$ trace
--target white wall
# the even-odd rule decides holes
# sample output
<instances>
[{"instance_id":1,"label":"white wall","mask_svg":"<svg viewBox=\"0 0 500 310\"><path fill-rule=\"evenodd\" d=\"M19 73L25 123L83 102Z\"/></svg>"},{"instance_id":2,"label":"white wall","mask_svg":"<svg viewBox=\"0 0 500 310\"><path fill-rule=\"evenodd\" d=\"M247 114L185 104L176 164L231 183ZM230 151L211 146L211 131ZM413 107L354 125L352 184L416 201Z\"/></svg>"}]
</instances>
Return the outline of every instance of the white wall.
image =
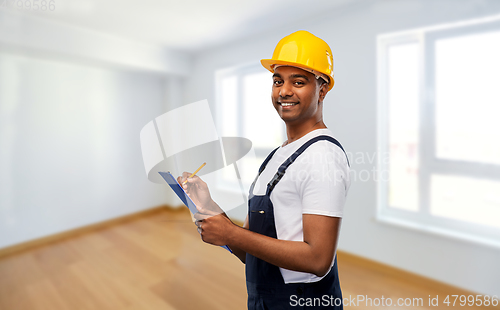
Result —
<instances>
[{"instance_id":1,"label":"white wall","mask_svg":"<svg viewBox=\"0 0 500 310\"><path fill-rule=\"evenodd\" d=\"M116 37L35 17L3 10L0 14L0 248L128 214L168 203L178 204L168 187L149 182L144 169L139 139L140 129L152 119L166 112L169 107L182 104L182 76L188 72L191 62L190 55L161 47Z\"/></svg>"},{"instance_id":2,"label":"white wall","mask_svg":"<svg viewBox=\"0 0 500 310\"><path fill-rule=\"evenodd\" d=\"M386 0L368 2L319 16L313 20L308 20L255 37L246 38L236 42L198 53L194 59L194 70L186 82L185 101L190 102L206 98L215 110L214 75L216 70L271 57L274 47L280 38L299 29L308 30L329 42L335 56L335 67L336 85L325 101L325 121L350 153L363 152L370 155L376 153L376 38L378 34L491 15L500 13L500 1L409 0L405 1L394 1ZM383 224L374 220L376 205L376 182L372 180L367 182L353 182L346 207L341 236L340 249L470 290L486 294L500 294L500 269L497 265L500 260L500 249L492 248L438 236L430 235ZM371 171L376 164L368 162L364 164L353 164L352 169L358 171L365 169ZM276 18L286 18L277 12Z\"/></svg>"},{"instance_id":3,"label":"white wall","mask_svg":"<svg viewBox=\"0 0 500 310\"><path fill-rule=\"evenodd\" d=\"M164 204L167 200L168 188L149 182L144 169L138 134L142 127L153 118L165 112L164 77L157 75L113 70L92 66L5 53L0 54L0 248Z\"/></svg>"}]
</instances>

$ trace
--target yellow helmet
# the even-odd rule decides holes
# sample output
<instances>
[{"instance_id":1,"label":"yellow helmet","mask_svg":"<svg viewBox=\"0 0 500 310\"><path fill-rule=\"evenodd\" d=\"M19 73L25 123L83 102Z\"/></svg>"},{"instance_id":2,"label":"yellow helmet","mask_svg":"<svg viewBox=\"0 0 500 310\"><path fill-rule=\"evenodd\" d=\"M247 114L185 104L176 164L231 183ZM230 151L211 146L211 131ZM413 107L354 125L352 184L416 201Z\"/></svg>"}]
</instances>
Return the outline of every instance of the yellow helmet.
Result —
<instances>
[{"instance_id":1,"label":"yellow helmet","mask_svg":"<svg viewBox=\"0 0 500 310\"><path fill-rule=\"evenodd\" d=\"M334 84L333 59L333 55L331 50L327 43L321 39L306 31L301 30L293 33L285 37L279 41L273 53L272 59L262 59L261 62L265 68L274 73L274 69L279 65L295 66L315 74L318 79L320 77L326 80L329 85L328 91L332 89Z\"/></svg>"}]
</instances>

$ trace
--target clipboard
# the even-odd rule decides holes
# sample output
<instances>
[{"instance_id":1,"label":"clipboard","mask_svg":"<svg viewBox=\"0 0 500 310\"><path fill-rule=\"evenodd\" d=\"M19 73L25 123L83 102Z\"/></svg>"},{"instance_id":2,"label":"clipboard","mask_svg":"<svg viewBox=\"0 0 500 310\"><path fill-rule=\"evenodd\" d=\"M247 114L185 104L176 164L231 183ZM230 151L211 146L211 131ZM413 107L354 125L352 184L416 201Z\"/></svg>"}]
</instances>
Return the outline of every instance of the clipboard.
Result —
<instances>
[{"instance_id":1,"label":"clipboard","mask_svg":"<svg viewBox=\"0 0 500 310\"><path fill-rule=\"evenodd\" d=\"M173 175L168 171L166 172L158 172L162 177L165 180L175 193L181 200L184 204L189 209L192 214L194 214L198 212L197 207L177 181ZM222 247L229 251L231 253L232 253L231 249L226 245L224 245L220 247Z\"/></svg>"}]
</instances>

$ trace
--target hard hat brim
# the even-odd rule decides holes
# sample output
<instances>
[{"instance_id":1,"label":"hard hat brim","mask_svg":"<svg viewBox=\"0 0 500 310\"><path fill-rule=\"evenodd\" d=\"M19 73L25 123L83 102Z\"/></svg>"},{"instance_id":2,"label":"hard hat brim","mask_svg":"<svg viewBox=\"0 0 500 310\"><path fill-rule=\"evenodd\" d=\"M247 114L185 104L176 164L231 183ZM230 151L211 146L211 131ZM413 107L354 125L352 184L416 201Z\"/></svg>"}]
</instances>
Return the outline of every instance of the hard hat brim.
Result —
<instances>
[{"instance_id":1,"label":"hard hat brim","mask_svg":"<svg viewBox=\"0 0 500 310\"><path fill-rule=\"evenodd\" d=\"M263 66L265 68L274 74L274 70L273 66L278 65L284 65L307 69L309 69L305 71L309 71L313 70L314 72L314 68L304 65L293 62L279 60L269 59L261 59L261 63ZM333 77L329 76L330 81L328 91L332 89L334 85L334 81Z\"/></svg>"}]
</instances>

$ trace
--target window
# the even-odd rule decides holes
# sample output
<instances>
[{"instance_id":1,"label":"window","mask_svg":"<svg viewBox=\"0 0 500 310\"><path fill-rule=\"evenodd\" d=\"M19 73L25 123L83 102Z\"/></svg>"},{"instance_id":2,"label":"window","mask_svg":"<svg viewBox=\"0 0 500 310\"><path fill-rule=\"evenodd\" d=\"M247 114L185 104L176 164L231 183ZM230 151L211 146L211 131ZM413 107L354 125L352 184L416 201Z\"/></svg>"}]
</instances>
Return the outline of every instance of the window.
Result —
<instances>
[{"instance_id":1,"label":"window","mask_svg":"<svg viewBox=\"0 0 500 310\"><path fill-rule=\"evenodd\" d=\"M498 119L500 109L500 21L492 19L418 30L410 32L378 36L379 94L379 146L382 152L379 157L379 169L381 176L378 190L379 198L377 217L382 220L500 246L500 142L500 123Z\"/></svg>"},{"instance_id":2,"label":"window","mask_svg":"<svg viewBox=\"0 0 500 310\"><path fill-rule=\"evenodd\" d=\"M243 163L238 167L245 193L247 192L257 173L260 165L268 154L285 140L285 128L282 121L276 112L271 102L272 74L259 64L251 64L228 69L220 70L216 73L216 91L217 113L216 121L220 135L224 137L243 137L249 139L252 143L255 156L243 159ZM218 179L218 187L237 191L241 187L233 181L229 177Z\"/></svg>"}]
</instances>

